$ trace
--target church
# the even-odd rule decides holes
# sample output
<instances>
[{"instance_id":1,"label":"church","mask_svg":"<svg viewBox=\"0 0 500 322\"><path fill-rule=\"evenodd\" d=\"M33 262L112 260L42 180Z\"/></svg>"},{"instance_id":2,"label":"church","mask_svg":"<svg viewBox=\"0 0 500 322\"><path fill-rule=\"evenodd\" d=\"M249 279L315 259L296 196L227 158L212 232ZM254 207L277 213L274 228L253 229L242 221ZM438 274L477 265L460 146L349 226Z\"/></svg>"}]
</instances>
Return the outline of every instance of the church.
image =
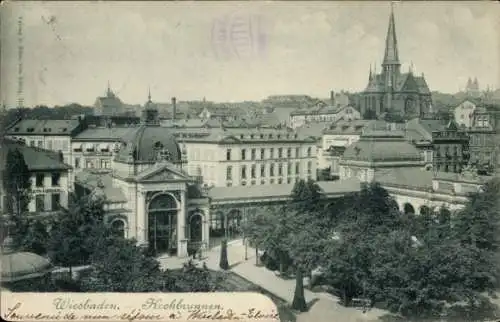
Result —
<instances>
[{"instance_id":1,"label":"church","mask_svg":"<svg viewBox=\"0 0 500 322\"><path fill-rule=\"evenodd\" d=\"M414 74L412 65L406 74L401 72L401 64L399 58L394 15L392 7L386 39L385 51L382 64L382 71L378 74L370 69L368 80L368 84L363 92L361 92L359 104L360 110L362 116L371 115L379 116L384 113L389 112L401 115L406 119L410 119L416 117L421 117L430 112L431 106L431 93L429 89L423 73L419 76Z\"/></svg>"}]
</instances>

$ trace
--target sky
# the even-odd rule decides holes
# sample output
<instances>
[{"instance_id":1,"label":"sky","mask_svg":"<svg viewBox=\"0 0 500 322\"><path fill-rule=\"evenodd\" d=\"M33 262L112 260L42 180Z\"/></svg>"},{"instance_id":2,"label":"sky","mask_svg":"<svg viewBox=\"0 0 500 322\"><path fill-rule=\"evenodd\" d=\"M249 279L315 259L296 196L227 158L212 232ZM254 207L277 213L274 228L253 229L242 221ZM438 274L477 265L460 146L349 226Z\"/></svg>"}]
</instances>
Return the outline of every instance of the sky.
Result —
<instances>
[{"instance_id":1,"label":"sky","mask_svg":"<svg viewBox=\"0 0 500 322\"><path fill-rule=\"evenodd\" d=\"M96 98L104 94L109 80L112 90L127 104L144 104L150 88L153 101L168 103L173 95L179 100L237 101L263 99L270 95L301 94L328 98L330 90L362 91L366 86L370 64L380 72L391 5L387 2L147 2L60 2L40 1L3 4L1 14L1 100L8 106L16 105L20 64L22 66L24 106L61 105L74 102L92 106ZM403 72L413 63L415 73L424 73L431 90L454 93L464 88L469 77L477 77L482 88L488 85L498 89L500 80L499 4L484 2L394 2L394 10L400 59ZM21 15L23 20L22 35L23 55L19 60L18 19Z\"/></svg>"}]
</instances>

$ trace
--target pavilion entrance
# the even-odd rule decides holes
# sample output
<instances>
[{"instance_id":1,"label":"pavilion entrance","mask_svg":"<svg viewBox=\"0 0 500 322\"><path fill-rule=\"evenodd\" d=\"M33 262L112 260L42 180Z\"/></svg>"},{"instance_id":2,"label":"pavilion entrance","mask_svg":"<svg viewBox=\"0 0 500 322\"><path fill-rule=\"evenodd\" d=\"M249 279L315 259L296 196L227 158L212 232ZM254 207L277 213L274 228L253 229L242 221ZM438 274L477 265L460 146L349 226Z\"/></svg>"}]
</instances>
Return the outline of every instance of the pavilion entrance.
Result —
<instances>
[{"instance_id":1,"label":"pavilion entrance","mask_svg":"<svg viewBox=\"0 0 500 322\"><path fill-rule=\"evenodd\" d=\"M160 194L152 199L148 207L148 235L149 247L155 254L166 253L170 255L175 255L177 252L177 218L179 210L177 201L171 194Z\"/></svg>"}]
</instances>

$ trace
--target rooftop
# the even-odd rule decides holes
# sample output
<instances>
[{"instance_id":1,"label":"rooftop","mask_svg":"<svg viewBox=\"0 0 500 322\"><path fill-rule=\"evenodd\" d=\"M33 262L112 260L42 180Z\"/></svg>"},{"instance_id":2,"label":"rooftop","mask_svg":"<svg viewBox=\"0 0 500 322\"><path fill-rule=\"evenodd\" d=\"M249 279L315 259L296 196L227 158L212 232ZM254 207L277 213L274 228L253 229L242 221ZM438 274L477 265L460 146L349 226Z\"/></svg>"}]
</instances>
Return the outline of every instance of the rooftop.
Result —
<instances>
[{"instance_id":1,"label":"rooftop","mask_svg":"<svg viewBox=\"0 0 500 322\"><path fill-rule=\"evenodd\" d=\"M294 186L294 184L272 184L268 185L255 185L247 186L225 187L214 187L209 190L209 196L214 200L238 200L260 198L285 198L290 197ZM340 181L322 181L316 182L321 189L321 192L326 195L333 194L341 194L359 191L361 183L358 178L350 178Z\"/></svg>"},{"instance_id":2,"label":"rooftop","mask_svg":"<svg viewBox=\"0 0 500 322\"><path fill-rule=\"evenodd\" d=\"M29 147L23 144L9 140L0 141L0 169L4 171L7 160L7 153L16 149L20 151L23 156L29 170L32 171L43 171L58 170L65 171L71 169L71 166L61 161L59 153L34 147Z\"/></svg>"},{"instance_id":3,"label":"rooftop","mask_svg":"<svg viewBox=\"0 0 500 322\"><path fill-rule=\"evenodd\" d=\"M62 120L47 120L29 119L21 120L10 127L7 131L7 135L36 135L40 134L45 135L70 135L79 128L80 121L76 119Z\"/></svg>"},{"instance_id":4,"label":"rooftop","mask_svg":"<svg viewBox=\"0 0 500 322\"><path fill-rule=\"evenodd\" d=\"M106 173L102 173L94 172L87 170L83 170L75 174L75 182L79 184L92 191L101 190L97 191L105 196L107 201L112 202L127 202L127 199L121 189L113 186L113 180L111 175Z\"/></svg>"}]
</instances>

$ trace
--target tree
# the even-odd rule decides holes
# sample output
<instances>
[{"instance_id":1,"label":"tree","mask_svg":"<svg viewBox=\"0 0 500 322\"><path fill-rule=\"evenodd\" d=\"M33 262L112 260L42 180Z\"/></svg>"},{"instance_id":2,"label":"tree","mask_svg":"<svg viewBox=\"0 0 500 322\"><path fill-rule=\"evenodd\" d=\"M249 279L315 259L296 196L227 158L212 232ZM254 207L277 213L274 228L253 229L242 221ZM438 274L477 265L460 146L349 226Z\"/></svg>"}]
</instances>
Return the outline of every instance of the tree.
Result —
<instances>
[{"instance_id":1,"label":"tree","mask_svg":"<svg viewBox=\"0 0 500 322\"><path fill-rule=\"evenodd\" d=\"M315 210L319 209L319 205L321 198L321 188L314 181L310 180L306 181L302 179L296 182L292 190L291 197L293 201L291 207L291 208L296 210L300 212L303 211L307 211L311 212Z\"/></svg>"},{"instance_id":2,"label":"tree","mask_svg":"<svg viewBox=\"0 0 500 322\"><path fill-rule=\"evenodd\" d=\"M3 178L3 187L6 195L7 204L6 206L7 210L10 215L9 217L13 225L11 232L15 247L20 247L22 243L22 240L28 229L26 218L21 215L28 210L28 205L32 196L31 191L31 174L26 163L23 155L19 149L9 149L9 147L3 147L8 149L6 160L6 166Z\"/></svg>"},{"instance_id":3,"label":"tree","mask_svg":"<svg viewBox=\"0 0 500 322\"><path fill-rule=\"evenodd\" d=\"M22 244L21 248L22 250L35 253L39 255L45 255L47 252L47 247L49 240L49 235L45 224L41 220L37 219L29 223L27 233L22 240Z\"/></svg>"},{"instance_id":4,"label":"tree","mask_svg":"<svg viewBox=\"0 0 500 322\"><path fill-rule=\"evenodd\" d=\"M307 310L307 304L304 295L303 277L310 274L313 269L316 269L321 262L325 251L326 242L329 234L327 230L313 222L308 220L309 213L300 213L288 212L288 219L295 229L290 230L285 242L287 253L292 262L292 265L295 269L296 286L294 296L292 303L292 308L303 312Z\"/></svg>"},{"instance_id":5,"label":"tree","mask_svg":"<svg viewBox=\"0 0 500 322\"><path fill-rule=\"evenodd\" d=\"M229 268L227 252L227 240L225 239L223 239L221 243L221 248L220 261L219 265L221 269L226 270L230 269Z\"/></svg>"},{"instance_id":6,"label":"tree","mask_svg":"<svg viewBox=\"0 0 500 322\"><path fill-rule=\"evenodd\" d=\"M145 250L140 247L136 246L136 241L111 236L102 240L101 247L97 248L90 258L93 268L90 274L82 279L82 289L87 292L148 292L161 291L170 288L169 281L160 269L159 264L154 257L150 257L145 254Z\"/></svg>"},{"instance_id":7,"label":"tree","mask_svg":"<svg viewBox=\"0 0 500 322\"><path fill-rule=\"evenodd\" d=\"M104 222L104 217L103 200L95 199L91 196L78 197L73 194L70 198L68 210L63 212L54 220L50 234L50 238L48 247L49 255L54 263L70 268L70 274L72 266L83 265L89 263L90 257L95 250L101 248L103 240L106 235L110 233Z\"/></svg>"},{"instance_id":8,"label":"tree","mask_svg":"<svg viewBox=\"0 0 500 322\"><path fill-rule=\"evenodd\" d=\"M225 278L221 272L210 271L206 266L202 268L196 267L191 260L184 264L182 270L174 270L166 272L167 279L174 282L169 284L173 287L169 290L172 292L211 292L224 290L225 283L224 282Z\"/></svg>"}]
</instances>

